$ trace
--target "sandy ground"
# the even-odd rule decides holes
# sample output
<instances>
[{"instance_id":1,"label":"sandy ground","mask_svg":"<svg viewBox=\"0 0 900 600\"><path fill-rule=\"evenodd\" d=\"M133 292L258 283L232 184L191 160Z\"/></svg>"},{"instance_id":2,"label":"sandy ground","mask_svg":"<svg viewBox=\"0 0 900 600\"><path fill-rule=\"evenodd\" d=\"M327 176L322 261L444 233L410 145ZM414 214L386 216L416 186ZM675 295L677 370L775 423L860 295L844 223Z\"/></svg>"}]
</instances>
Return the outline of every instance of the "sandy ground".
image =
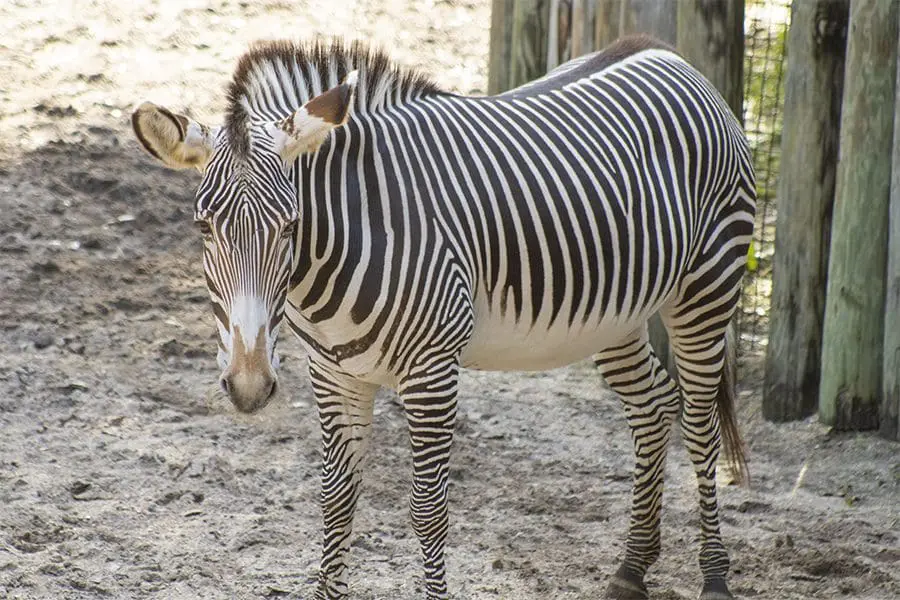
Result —
<instances>
[{"instance_id":1,"label":"sandy ground","mask_svg":"<svg viewBox=\"0 0 900 600\"><path fill-rule=\"evenodd\" d=\"M319 435L301 349L290 338L281 343L283 395L258 417L240 417L209 393L216 380L212 318L203 284L199 240L190 222L196 174L165 171L143 156L130 134L127 118L134 104L149 98L215 123L231 66L250 40L262 37L341 34L385 44L400 62L424 68L449 89L479 94L486 86L489 10L487 0L419 1L204 2L116 2L7 0L0 7L0 490L0 597L21 599L114 598L310 598L318 559L320 531L318 503ZM599 598L622 550L629 495L630 443L620 409L588 364L543 374L465 374L453 468L449 579L456 599ZM745 381L740 410L751 455L752 487L722 489L724 533L733 556L732 588L741 598L900 598L900 446L865 435L833 434L812 421L777 427L759 419L758 377ZM352 558L352 598L393 600L419 597L419 558L405 509L410 460L402 416L388 393L377 404L376 433ZM694 598L699 585L693 476L684 451L677 443L669 462L663 557L648 578L656 599Z\"/></svg>"}]
</instances>

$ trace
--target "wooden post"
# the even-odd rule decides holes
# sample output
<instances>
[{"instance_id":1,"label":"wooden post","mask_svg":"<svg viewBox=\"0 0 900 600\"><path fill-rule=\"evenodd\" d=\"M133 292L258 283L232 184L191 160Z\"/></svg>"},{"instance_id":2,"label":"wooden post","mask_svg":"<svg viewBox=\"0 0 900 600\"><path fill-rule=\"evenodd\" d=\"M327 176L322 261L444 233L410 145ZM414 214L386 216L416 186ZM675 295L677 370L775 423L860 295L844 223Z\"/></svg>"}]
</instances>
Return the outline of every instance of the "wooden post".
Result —
<instances>
[{"instance_id":1,"label":"wooden post","mask_svg":"<svg viewBox=\"0 0 900 600\"><path fill-rule=\"evenodd\" d=\"M883 394L879 419L879 430L881 435L887 438L900 441L900 60L898 60L898 73L895 85L894 125L893 152L888 227L888 261L885 280L886 291L885 298L883 385Z\"/></svg>"},{"instance_id":2,"label":"wooden post","mask_svg":"<svg viewBox=\"0 0 900 600\"><path fill-rule=\"evenodd\" d=\"M510 68L512 22L512 12L514 0L492 0L492 6L490 36L490 49L488 81L488 94L492 95L500 93L510 88L509 80Z\"/></svg>"},{"instance_id":3,"label":"wooden post","mask_svg":"<svg viewBox=\"0 0 900 600\"><path fill-rule=\"evenodd\" d=\"M676 45L678 0L599 0L595 13L595 48L601 49L624 35L640 33L647 33L674 46Z\"/></svg>"},{"instance_id":4,"label":"wooden post","mask_svg":"<svg viewBox=\"0 0 900 600\"><path fill-rule=\"evenodd\" d=\"M744 0L682 0L678 3L677 20L677 48L684 58L706 76L720 92L741 123L743 116Z\"/></svg>"},{"instance_id":5,"label":"wooden post","mask_svg":"<svg viewBox=\"0 0 900 600\"><path fill-rule=\"evenodd\" d=\"M898 27L897 2L893 0L851 0L840 136L840 159L838 167L823 335L822 367L819 408L821 421L840 429L877 429L882 384L887 226L890 186Z\"/></svg>"},{"instance_id":6,"label":"wooden post","mask_svg":"<svg viewBox=\"0 0 900 600\"><path fill-rule=\"evenodd\" d=\"M559 0L550 0L548 34L547 67L548 72L560 64L560 39L559 35L560 31L559 17L560 9L560 4Z\"/></svg>"},{"instance_id":7,"label":"wooden post","mask_svg":"<svg viewBox=\"0 0 900 600\"><path fill-rule=\"evenodd\" d=\"M592 52L601 49L594 46L594 24L596 19L597 7L595 0L586 0L586 7L585 22L582 32L585 48L585 52Z\"/></svg>"},{"instance_id":8,"label":"wooden post","mask_svg":"<svg viewBox=\"0 0 900 600\"><path fill-rule=\"evenodd\" d=\"M557 31L559 64L565 63L569 59L571 52L571 0L561 0L558 12L558 27Z\"/></svg>"},{"instance_id":9,"label":"wooden post","mask_svg":"<svg viewBox=\"0 0 900 600\"><path fill-rule=\"evenodd\" d=\"M598 5L596 10L594 26L594 47L598 49L602 49L620 37L620 16L625 4L629 0L598 0Z\"/></svg>"},{"instance_id":10,"label":"wooden post","mask_svg":"<svg viewBox=\"0 0 900 600\"><path fill-rule=\"evenodd\" d=\"M511 41L511 62L509 87L513 88L542 76L546 73L547 46L549 18L549 0L514 0Z\"/></svg>"},{"instance_id":11,"label":"wooden post","mask_svg":"<svg viewBox=\"0 0 900 600\"><path fill-rule=\"evenodd\" d=\"M807 0L793 3L790 29L787 42L788 67L786 76L780 171L777 193L778 204L769 333L762 407L764 418L775 421L798 420L815 413L818 406L823 326L832 209L834 200L849 0Z\"/></svg>"},{"instance_id":12,"label":"wooden post","mask_svg":"<svg viewBox=\"0 0 900 600\"><path fill-rule=\"evenodd\" d=\"M639 33L648 33L674 46L677 40L677 26L678 0L627 0L627 6L622 7L620 18L620 35Z\"/></svg>"},{"instance_id":13,"label":"wooden post","mask_svg":"<svg viewBox=\"0 0 900 600\"><path fill-rule=\"evenodd\" d=\"M584 54L589 51L585 44L585 40L584 33L586 29L586 20L587 14L585 2L589 0L572 0L571 37L571 58L576 58Z\"/></svg>"}]
</instances>

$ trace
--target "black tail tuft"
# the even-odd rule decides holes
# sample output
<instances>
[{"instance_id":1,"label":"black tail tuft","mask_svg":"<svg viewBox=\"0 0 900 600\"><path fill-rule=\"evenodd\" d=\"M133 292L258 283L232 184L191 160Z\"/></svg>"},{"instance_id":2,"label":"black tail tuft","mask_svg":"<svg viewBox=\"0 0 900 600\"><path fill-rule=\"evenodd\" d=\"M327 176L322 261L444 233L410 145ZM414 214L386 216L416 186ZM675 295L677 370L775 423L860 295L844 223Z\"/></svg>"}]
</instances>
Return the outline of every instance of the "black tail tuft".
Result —
<instances>
[{"instance_id":1,"label":"black tail tuft","mask_svg":"<svg viewBox=\"0 0 900 600\"><path fill-rule=\"evenodd\" d=\"M723 374L717 399L717 406L719 417L720 429L725 457L737 483L749 482L749 471L747 465L744 445L737 422L735 385L736 357L736 346L733 337L734 326L732 322L726 330Z\"/></svg>"}]
</instances>

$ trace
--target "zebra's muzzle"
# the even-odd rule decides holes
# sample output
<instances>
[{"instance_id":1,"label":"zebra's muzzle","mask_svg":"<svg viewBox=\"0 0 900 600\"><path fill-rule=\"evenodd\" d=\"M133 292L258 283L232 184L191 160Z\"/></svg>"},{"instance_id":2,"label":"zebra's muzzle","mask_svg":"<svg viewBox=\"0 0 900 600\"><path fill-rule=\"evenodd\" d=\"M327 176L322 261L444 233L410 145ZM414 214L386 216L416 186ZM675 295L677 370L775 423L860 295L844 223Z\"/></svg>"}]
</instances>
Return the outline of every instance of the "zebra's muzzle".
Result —
<instances>
[{"instance_id":1,"label":"zebra's muzzle","mask_svg":"<svg viewBox=\"0 0 900 600\"><path fill-rule=\"evenodd\" d=\"M250 413L260 410L267 405L277 388L277 377L267 354L266 334L264 326L260 328L252 346L249 350L240 331L239 326L235 326L231 362L222 375L220 381L223 389L229 396L236 409L241 412Z\"/></svg>"}]
</instances>

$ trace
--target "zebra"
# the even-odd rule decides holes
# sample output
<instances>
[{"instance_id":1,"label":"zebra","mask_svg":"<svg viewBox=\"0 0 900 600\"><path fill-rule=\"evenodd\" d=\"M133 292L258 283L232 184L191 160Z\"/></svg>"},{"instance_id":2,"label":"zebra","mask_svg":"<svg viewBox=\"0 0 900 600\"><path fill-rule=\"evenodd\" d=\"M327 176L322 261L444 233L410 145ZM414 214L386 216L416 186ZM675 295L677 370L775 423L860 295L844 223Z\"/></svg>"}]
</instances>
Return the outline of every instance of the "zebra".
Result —
<instances>
[{"instance_id":1,"label":"zebra","mask_svg":"<svg viewBox=\"0 0 900 600\"><path fill-rule=\"evenodd\" d=\"M305 346L323 439L321 483L323 546L315 598L345 598L349 592L346 562L378 388L397 391L407 420L414 464L409 509L423 557L425 598L448 598L444 557L448 526L448 478L460 369L545 370L592 357L605 381L622 399L635 451L631 514L624 558L609 581L608 598L648 598L644 575L659 555L663 473L671 427L678 419L699 489L701 595L706 600L733 598L725 581L730 561L720 535L715 470L722 446L739 477L746 467L728 368L726 329L736 309L755 213L755 183L747 141L739 123L714 87L671 48L646 36L624 38L602 51L570 62L537 81L493 97L469 97L444 91L423 73L394 64L384 51L340 40L257 42L240 58L228 89L225 123L215 129L146 101L132 113L133 130L144 149L171 168L200 170L194 217L204 239L204 270L217 326L221 384L239 412L263 409L277 387L275 343L284 321ZM663 368L648 340L647 320L658 312L667 329L678 372L678 383Z\"/></svg>"}]
</instances>

